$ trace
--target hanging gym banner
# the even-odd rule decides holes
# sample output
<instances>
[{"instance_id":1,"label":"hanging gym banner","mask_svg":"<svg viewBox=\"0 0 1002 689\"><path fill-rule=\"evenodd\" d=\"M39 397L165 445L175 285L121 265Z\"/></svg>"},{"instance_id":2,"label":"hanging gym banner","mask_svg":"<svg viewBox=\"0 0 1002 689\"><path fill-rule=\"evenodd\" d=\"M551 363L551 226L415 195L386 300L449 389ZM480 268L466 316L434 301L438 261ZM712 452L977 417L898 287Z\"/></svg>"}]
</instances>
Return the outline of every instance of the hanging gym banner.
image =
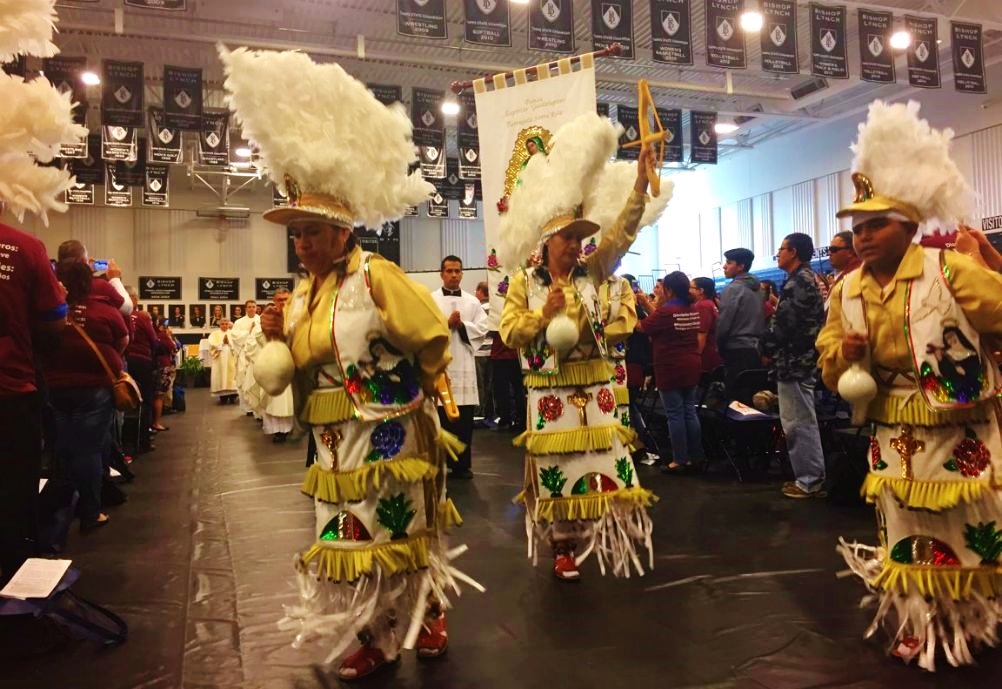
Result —
<instances>
[{"instance_id":1,"label":"hanging gym banner","mask_svg":"<svg viewBox=\"0 0 1002 689\"><path fill-rule=\"evenodd\" d=\"M938 20L934 18L918 17L905 15L905 23L906 29L912 36L912 42L907 51L908 75L909 85L920 88L941 88L941 81L938 45Z\"/></svg>"},{"instance_id":2,"label":"hanging gym banner","mask_svg":"<svg viewBox=\"0 0 1002 689\"><path fill-rule=\"evenodd\" d=\"M104 176L103 161L98 155L101 149L101 137L96 134L92 134L87 137L87 145L88 153L86 157L69 161L69 168L78 183L85 183L93 185L104 184Z\"/></svg>"},{"instance_id":3,"label":"hanging gym banner","mask_svg":"<svg viewBox=\"0 0 1002 689\"><path fill-rule=\"evenodd\" d=\"M115 163L105 162L105 205L113 207L132 207L132 189L115 178Z\"/></svg>"},{"instance_id":4,"label":"hanging gym banner","mask_svg":"<svg viewBox=\"0 0 1002 689\"><path fill-rule=\"evenodd\" d=\"M165 65L163 72L163 98L166 124L175 129L195 131L200 130L203 104L202 92L203 78L201 69Z\"/></svg>"},{"instance_id":5,"label":"hanging gym banner","mask_svg":"<svg viewBox=\"0 0 1002 689\"><path fill-rule=\"evenodd\" d=\"M603 117L610 118L610 104L605 102L598 102L596 105L596 110L599 115Z\"/></svg>"},{"instance_id":6,"label":"hanging gym banner","mask_svg":"<svg viewBox=\"0 0 1002 689\"><path fill-rule=\"evenodd\" d=\"M472 44L507 47L511 47L511 38L509 4L508 0L464 0L465 18L465 41Z\"/></svg>"},{"instance_id":7,"label":"hanging gym banner","mask_svg":"<svg viewBox=\"0 0 1002 689\"><path fill-rule=\"evenodd\" d=\"M667 134L665 141L665 162L683 162L683 140L682 111L678 109L667 109L657 108L658 116Z\"/></svg>"},{"instance_id":8,"label":"hanging gym banner","mask_svg":"<svg viewBox=\"0 0 1002 689\"><path fill-rule=\"evenodd\" d=\"M94 205L95 201L95 184L79 182L79 181L65 191L64 196L64 202L73 205Z\"/></svg>"},{"instance_id":9,"label":"hanging gym banner","mask_svg":"<svg viewBox=\"0 0 1002 689\"><path fill-rule=\"evenodd\" d=\"M101 158L106 161L135 160L138 154L137 147L138 135L136 129L127 127L115 126L101 126Z\"/></svg>"},{"instance_id":10,"label":"hanging gym banner","mask_svg":"<svg viewBox=\"0 0 1002 689\"><path fill-rule=\"evenodd\" d=\"M443 117L441 113L441 104L444 97L444 91L414 88L412 92L411 116L413 128L413 141L419 148L419 157L422 175L430 179L440 179L445 177L445 130Z\"/></svg>"},{"instance_id":11,"label":"hanging gym banner","mask_svg":"<svg viewBox=\"0 0 1002 689\"><path fill-rule=\"evenodd\" d=\"M849 79L846 40L846 10L845 6L831 7L811 2L810 10L812 74L820 77L840 79Z\"/></svg>"},{"instance_id":12,"label":"hanging gym banner","mask_svg":"<svg viewBox=\"0 0 1002 689\"><path fill-rule=\"evenodd\" d=\"M951 40L953 60L955 89L959 92L981 94L987 93L983 56L983 34L981 25L957 22L951 22Z\"/></svg>"},{"instance_id":13,"label":"hanging gym banner","mask_svg":"<svg viewBox=\"0 0 1002 689\"><path fill-rule=\"evenodd\" d=\"M169 166L165 164L146 164L145 169L142 205L156 207L169 207Z\"/></svg>"},{"instance_id":14,"label":"hanging gym banner","mask_svg":"<svg viewBox=\"0 0 1002 689\"><path fill-rule=\"evenodd\" d=\"M634 46L632 0L611 1L607 0L591 0L592 31L594 50L602 50L615 43L621 44L622 51L618 58L631 60L635 59Z\"/></svg>"},{"instance_id":15,"label":"hanging gym banner","mask_svg":"<svg viewBox=\"0 0 1002 689\"><path fill-rule=\"evenodd\" d=\"M530 0L528 35L528 49L563 53L571 53L575 51L574 34L573 0Z\"/></svg>"},{"instance_id":16,"label":"hanging gym banner","mask_svg":"<svg viewBox=\"0 0 1002 689\"><path fill-rule=\"evenodd\" d=\"M389 106L396 102L403 102L402 91L402 87L393 85L371 84L366 84L367 88L371 91L377 100L383 104Z\"/></svg>"},{"instance_id":17,"label":"hanging gym banner","mask_svg":"<svg viewBox=\"0 0 1002 689\"><path fill-rule=\"evenodd\" d=\"M617 105L617 120L624 130L619 139L616 156L618 159L635 160L639 157L639 147L628 148L624 148L625 144L631 141L635 141L639 137L638 108L629 106Z\"/></svg>"},{"instance_id":18,"label":"hanging gym banner","mask_svg":"<svg viewBox=\"0 0 1002 689\"><path fill-rule=\"evenodd\" d=\"M124 0L124 5L145 9L168 10L175 11L186 11L186 0Z\"/></svg>"},{"instance_id":19,"label":"hanging gym banner","mask_svg":"<svg viewBox=\"0 0 1002 689\"><path fill-rule=\"evenodd\" d=\"M891 12L882 12L860 9L858 13L861 77L863 81L878 83L892 83L896 82L895 63L890 46L890 39L893 29L893 16Z\"/></svg>"},{"instance_id":20,"label":"hanging gym banner","mask_svg":"<svg viewBox=\"0 0 1002 689\"><path fill-rule=\"evenodd\" d=\"M81 73L86 70L86 57L66 57L58 56L42 60L42 69L48 81L61 93L70 93L73 102L78 104L73 108L73 120L78 124L86 125L86 118L88 107L86 87L80 77ZM59 156L63 158L85 158L88 153L85 137L77 141L61 143ZM23 65L24 56L20 56ZM26 76L22 71L19 76Z\"/></svg>"},{"instance_id":21,"label":"hanging gym banner","mask_svg":"<svg viewBox=\"0 0 1002 689\"><path fill-rule=\"evenodd\" d=\"M442 194L436 191L427 202L427 216L430 218L450 218L448 200Z\"/></svg>"},{"instance_id":22,"label":"hanging gym banner","mask_svg":"<svg viewBox=\"0 0 1002 689\"><path fill-rule=\"evenodd\" d=\"M447 39L447 31L445 15L445 0L397 0L397 33L401 35L421 38L438 39Z\"/></svg>"},{"instance_id":23,"label":"hanging gym banner","mask_svg":"<svg viewBox=\"0 0 1002 689\"><path fill-rule=\"evenodd\" d=\"M466 180L479 180L481 176L479 145L479 136L475 97L471 89L466 89L459 97L461 108L457 121L457 140L459 152L459 178Z\"/></svg>"},{"instance_id":24,"label":"hanging gym banner","mask_svg":"<svg viewBox=\"0 0 1002 689\"><path fill-rule=\"evenodd\" d=\"M225 166L229 164L229 129L230 111L223 110L206 109L203 113L198 149L199 163L208 166Z\"/></svg>"},{"instance_id":25,"label":"hanging gym banner","mask_svg":"<svg viewBox=\"0 0 1002 689\"><path fill-rule=\"evenodd\" d=\"M795 0L762 0L760 8L763 19L763 29L760 34L761 65L764 72L784 74L799 74L799 62L797 32L797 9Z\"/></svg>"},{"instance_id":26,"label":"hanging gym banner","mask_svg":"<svg viewBox=\"0 0 1002 689\"><path fill-rule=\"evenodd\" d=\"M144 67L142 62L123 62L103 59L102 66L103 77L102 82L101 123L108 126L137 127L144 126L145 113L144 98Z\"/></svg>"},{"instance_id":27,"label":"hanging gym banner","mask_svg":"<svg viewBox=\"0 0 1002 689\"><path fill-rule=\"evenodd\" d=\"M130 187L141 187L144 182L143 178L145 167L145 139L140 138L137 142L137 154L135 159L131 160L122 160L114 162L116 180L120 183Z\"/></svg>"},{"instance_id":28,"label":"hanging gym banner","mask_svg":"<svg viewBox=\"0 0 1002 689\"><path fill-rule=\"evenodd\" d=\"M716 164L718 154L716 128L717 114L713 112L700 112L692 111L690 115L690 163L696 164L701 163Z\"/></svg>"},{"instance_id":29,"label":"hanging gym banner","mask_svg":"<svg viewBox=\"0 0 1002 689\"><path fill-rule=\"evenodd\" d=\"M166 123L166 118L164 110L160 108L149 108L147 122L147 161L154 163L180 164L183 160L181 129L169 127Z\"/></svg>"},{"instance_id":30,"label":"hanging gym banner","mask_svg":"<svg viewBox=\"0 0 1002 689\"><path fill-rule=\"evenodd\" d=\"M650 5L652 52L652 59L657 62L680 65L693 65L690 0L651 0Z\"/></svg>"},{"instance_id":31,"label":"hanging gym banner","mask_svg":"<svg viewBox=\"0 0 1002 689\"><path fill-rule=\"evenodd\" d=\"M744 34L740 27L739 16L743 9L743 0L705 0L706 44L706 63L711 66L732 69L743 69L747 67Z\"/></svg>"},{"instance_id":32,"label":"hanging gym banner","mask_svg":"<svg viewBox=\"0 0 1002 689\"><path fill-rule=\"evenodd\" d=\"M18 76L25 78L27 73L26 64L26 57L24 54L15 56L13 60L9 62L5 62L0 65L4 73L14 76Z\"/></svg>"},{"instance_id":33,"label":"hanging gym banner","mask_svg":"<svg viewBox=\"0 0 1002 689\"><path fill-rule=\"evenodd\" d=\"M468 182L465 186L465 192L463 197L459 201L459 206L458 217L461 219L474 220L479 217L476 197L474 191L474 185Z\"/></svg>"}]
</instances>

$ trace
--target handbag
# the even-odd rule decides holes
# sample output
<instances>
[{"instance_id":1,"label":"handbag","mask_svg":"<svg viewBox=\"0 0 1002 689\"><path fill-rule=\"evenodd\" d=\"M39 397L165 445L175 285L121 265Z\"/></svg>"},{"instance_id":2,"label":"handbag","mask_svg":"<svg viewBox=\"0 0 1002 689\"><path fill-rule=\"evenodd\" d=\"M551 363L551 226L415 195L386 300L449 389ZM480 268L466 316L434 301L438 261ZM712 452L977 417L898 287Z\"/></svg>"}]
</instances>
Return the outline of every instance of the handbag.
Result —
<instances>
[{"instance_id":1,"label":"handbag","mask_svg":"<svg viewBox=\"0 0 1002 689\"><path fill-rule=\"evenodd\" d=\"M112 387L112 393L115 408L119 411L127 412L137 409L143 401L139 386L129 373L123 370L116 377L99 349L90 337L86 334L85 330L76 323L72 323L73 326L93 350L109 377Z\"/></svg>"}]
</instances>

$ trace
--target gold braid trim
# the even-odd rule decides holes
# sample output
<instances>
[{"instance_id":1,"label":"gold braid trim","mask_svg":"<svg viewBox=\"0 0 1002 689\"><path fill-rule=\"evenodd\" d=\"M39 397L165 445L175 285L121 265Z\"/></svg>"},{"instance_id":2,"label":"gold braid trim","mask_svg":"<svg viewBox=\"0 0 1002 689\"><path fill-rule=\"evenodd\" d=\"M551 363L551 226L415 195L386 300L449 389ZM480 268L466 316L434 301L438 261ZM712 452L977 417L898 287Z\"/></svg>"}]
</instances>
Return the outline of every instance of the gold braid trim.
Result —
<instances>
[{"instance_id":1,"label":"gold braid trim","mask_svg":"<svg viewBox=\"0 0 1002 689\"><path fill-rule=\"evenodd\" d=\"M948 566L936 566L906 565L886 559L882 570L872 584L875 588L906 594L915 589L922 595L928 597L939 597L948 596L954 600L964 600L971 597L972 591L993 599L1002 593L1002 569L977 569Z\"/></svg>"},{"instance_id":2,"label":"gold braid trim","mask_svg":"<svg viewBox=\"0 0 1002 689\"><path fill-rule=\"evenodd\" d=\"M616 436L625 447L631 448L637 437L635 431L619 424L592 428L591 427L549 432L527 431L514 438L513 445L524 446L529 453L535 455L563 454L610 449L613 444L613 437Z\"/></svg>"},{"instance_id":3,"label":"gold braid trim","mask_svg":"<svg viewBox=\"0 0 1002 689\"><path fill-rule=\"evenodd\" d=\"M328 471L315 463L310 466L301 488L302 493L328 503L364 500L372 490L378 490L388 478L407 483L413 483L432 478L438 473L438 467L425 456L416 456L374 461L354 470L344 471Z\"/></svg>"},{"instance_id":4,"label":"gold braid trim","mask_svg":"<svg viewBox=\"0 0 1002 689\"><path fill-rule=\"evenodd\" d=\"M879 393L870 403L866 414L869 419L888 425L896 425L903 424L926 427L986 422L991 418L992 404L986 402L968 409L950 409L935 411L928 406L920 394L914 395L902 406L902 398Z\"/></svg>"},{"instance_id":5,"label":"gold braid trim","mask_svg":"<svg viewBox=\"0 0 1002 689\"><path fill-rule=\"evenodd\" d=\"M614 396L617 406L624 406L629 404L629 388L614 386L613 389Z\"/></svg>"},{"instance_id":6,"label":"gold braid trim","mask_svg":"<svg viewBox=\"0 0 1002 689\"><path fill-rule=\"evenodd\" d=\"M593 521L601 519L615 504L625 505L634 510L646 509L659 499L652 491L639 487L632 487L609 492L584 495L575 495L559 498L542 498L537 501L535 510L536 520L551 522L558 520L584 520Z\"/></svg>"},{"instance_id":7,"label":"gold braid trim","mask_svg":"<svg viewBox=\"0 0 1002 689\"><path fill-rule=\"evenodd\" d=\"M916 509L923 509L937 512L954 507L962 502L971 503L980 499L985 492L991 490L989 483L974 481L932 481L887 477L872 473L868 473L862 487L861 493L869 502L874 503L884 488L890 490L897 499L909 508Z\"/></svg>"},{"instance_id":8,"label":"gold braid trim","mask_svg":"<svg viewBox=\"0 0 1002 689\"><path fill-rule=\"evenodd\" d=\"M524 377L524 383L527 388L570 387L585 386L609 382L614 375L614 367L604 359L588 359L590 360L560 363L558 372L554 374L526 373Z\"/></svg>"},{"instance_id":9,"label":"gold braid trim","mask_svg":"<svg viewBox=\"0 0 1002 689\"><path fill-rule=\"evenodd\" d=\"M427 535L419 535L379 545L336 548L321 542L315 543L311 548L301 555L298 565L303 571L307 571L311 564L316 563L315 575L318 580L325 579L336 582L354 582L362 576L371 574L377 565L387 576L403 572L412 572L429 567L429 544Z\"/></svg>"},{"instance_id":10,"label":"gold braid trim","mask_svg":"<svg viewBox=\"0 0 1002 689\"><path fill-rule=\"evenodd\" d=\"M342 388L330 388L321 390L315 390L309 396L300 414L300 419L304 422L311 425L330 425L344 422L355 418L355 409L346 391Z\"/></svg>"}]
</instances>

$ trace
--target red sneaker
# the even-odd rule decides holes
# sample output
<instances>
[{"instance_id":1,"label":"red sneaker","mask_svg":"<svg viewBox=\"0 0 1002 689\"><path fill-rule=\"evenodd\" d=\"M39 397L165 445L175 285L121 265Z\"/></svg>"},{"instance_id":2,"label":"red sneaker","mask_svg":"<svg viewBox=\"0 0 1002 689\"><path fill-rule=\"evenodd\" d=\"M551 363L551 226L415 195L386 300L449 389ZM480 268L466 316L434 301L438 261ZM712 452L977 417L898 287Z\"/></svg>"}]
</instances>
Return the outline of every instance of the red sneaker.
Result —
<instances>
[{"instance_id":1,"label":"red sneaker","mask_svg":"<svg viewBox=\"0 0 1002 689\"><path fill-rule=\"evenodd\" d=\"M369 676L379 669L389 664L385 654L379 649L368 644L364 644L352 654L344 659L336 672L340 679L349 681L363 678Z\"/></svg>"},{"instance_id":2,"label":"red sneaker","mask_svg":"<svg viewBox=\"0 0 1002 689\"><path fill-rule=\"evenodd\" d=\"M448 636L445 613L441 613L438 617L426 621L422 627L415 644L418 658L423 659L431 659L440 657L445 654L448 646Z\"/></svg>"},{"instance_id":3,"label":"red sneaker","mask_svg":"<svg viewBox=\"0 0 1002 689\"><path fill-rule=\"evenodd\" d=\"M559 553L555 555L554 564L554 574L558 579L571 581L579 579L580 575L573 553Z\"/></svg>"}]
</instances>

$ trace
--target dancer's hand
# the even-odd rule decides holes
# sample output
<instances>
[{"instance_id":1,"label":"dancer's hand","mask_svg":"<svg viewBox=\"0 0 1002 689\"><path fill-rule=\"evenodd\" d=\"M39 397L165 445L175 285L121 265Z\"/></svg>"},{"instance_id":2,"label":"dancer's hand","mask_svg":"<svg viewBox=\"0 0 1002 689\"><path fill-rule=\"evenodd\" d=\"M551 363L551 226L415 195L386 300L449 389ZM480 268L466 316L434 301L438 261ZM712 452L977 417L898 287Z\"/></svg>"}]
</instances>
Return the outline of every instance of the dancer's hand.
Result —
<instances>
[{"instance_id":1,"label":"dancer's hand","mask_svg":"<svg viewBox=\"0 0 1002 689\"><path fill-rule=\"evenodd\" d=\"M842 345L842 355L847 361L854 362L862 360L865 357L868 344L868 338L866 334L852 331L849 331L844 334Z\"/></svg>"},{"instance_id":2,"label":"dancer's hand","mask_svg":"<svg viewBox=\"0 0 1002 689\"><path fill-rule=\"evenodd\" d=\"M284 340L284 318L281 310L274 306L268 306L261 315L260 322L260 326L263 333L268 340Z\"/></svg>"},{"instance_id":3,"label":"dancer's hand","mask_svg":"<svg viewBox=\"0 0 1002 689\"><path fill-rule=\"evenodd\" d=\"M547 319L552 319L566 308L566 299L562 288L556 285L551 285L546 301L542 308L543 314Z\"/></svg>"}]
</instances>

